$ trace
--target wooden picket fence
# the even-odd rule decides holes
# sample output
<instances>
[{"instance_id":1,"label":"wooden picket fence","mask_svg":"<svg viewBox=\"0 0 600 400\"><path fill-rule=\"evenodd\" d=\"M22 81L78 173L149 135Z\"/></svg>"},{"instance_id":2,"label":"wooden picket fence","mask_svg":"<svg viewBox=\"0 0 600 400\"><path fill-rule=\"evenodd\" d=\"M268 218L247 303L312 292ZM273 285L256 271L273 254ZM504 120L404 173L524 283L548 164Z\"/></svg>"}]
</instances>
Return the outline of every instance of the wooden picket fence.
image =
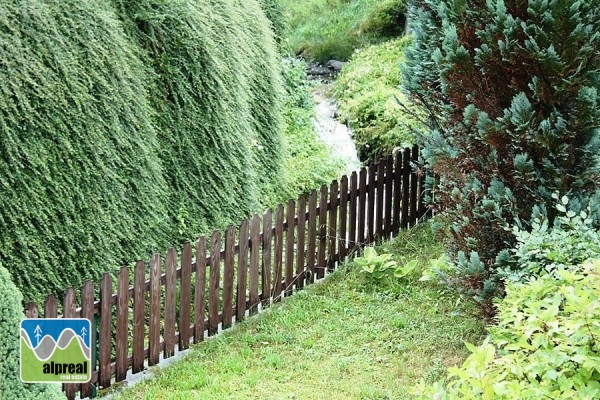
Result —
<instances>
[{"instance_id":1,"label":"wooden picket fence","mask_svg":"<svg viewBox=\"0 0 600 400\"><path fill-rule=\"evenodd\" d=\"M92 378L88 384L63 384L68 398L73 400L78 391L82 398L95 396L96 389L109 388L113 382L124 381L128 372L137 373L159 362L161 353L166 358L224 329L267 306L319 279L363 246L381 238L389 237L399 230L413 226L428 213L423 201L425 174L423 169L410 168L418 161L419 149L415 145L361 170L310 193L277 207L274 213L269 209L261 219L258 215L241 223L239 227L229 226L225 232L215 231L210 238L200 237L195 244L185 243L179 252L171 247L164 260L160 254L153 255L148 267L144 261L138 261L133 271L121 267L116 280L106 272L99 283L99 299L95 298L95 284L88 280L81 289L79 302L74 288L67 289L62 300L63 317L91 319L93 328L92 345L97 347L92 362ZM57 318L57 298L50 294L44 303L43 317ZM43 316L36 303L29 303L24 312L29 319Z\"/></svg>"}]
</instances>

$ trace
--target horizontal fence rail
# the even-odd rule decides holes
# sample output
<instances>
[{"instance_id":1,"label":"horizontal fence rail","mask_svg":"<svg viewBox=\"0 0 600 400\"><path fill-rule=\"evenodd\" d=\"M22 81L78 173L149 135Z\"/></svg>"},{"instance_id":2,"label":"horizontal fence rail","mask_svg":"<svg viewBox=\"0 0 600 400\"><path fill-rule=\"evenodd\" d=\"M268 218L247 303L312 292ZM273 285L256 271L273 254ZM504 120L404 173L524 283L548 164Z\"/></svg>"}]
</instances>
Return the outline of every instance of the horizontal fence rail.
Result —
<instances>
[{"instance_id":1,"label":"horizontal fence rail","mask_svg":"<svg viewBox=\"0 0 600 400\"><path fill-rule=\"evenodd\" d=\"M115 278L106 272L99 283L86 281L80 292L79 302L74 288L67 289L62 300L63 318L89 318L93 325L92 342L95 346L91 382L83 384L63 384L63 389L70 400L79 392L81 398L93 397L97 389L109 388L112 383L125 380L128 371L138 373L166 358L227 328L274 302L278 301L331 272L351 254L375 240L390 237L399 230L412 227L429 212L423 200L425 189L425 170L413 167L418 163L419 149L414 146L389 157L320 188L265 213L242 222L239 227L229 226L224 232L216 231L209 237L201 237L194 243L184 243L181 249L170 248L165 257L156 253L148 264L139 260L132 271L123 266ZM27 318L57 318L58 299L52 294L45 301L42 312L35 303L29 303L24 311ZM99 287L99 299L93 295Z\"/></svg>"}]
</instances>

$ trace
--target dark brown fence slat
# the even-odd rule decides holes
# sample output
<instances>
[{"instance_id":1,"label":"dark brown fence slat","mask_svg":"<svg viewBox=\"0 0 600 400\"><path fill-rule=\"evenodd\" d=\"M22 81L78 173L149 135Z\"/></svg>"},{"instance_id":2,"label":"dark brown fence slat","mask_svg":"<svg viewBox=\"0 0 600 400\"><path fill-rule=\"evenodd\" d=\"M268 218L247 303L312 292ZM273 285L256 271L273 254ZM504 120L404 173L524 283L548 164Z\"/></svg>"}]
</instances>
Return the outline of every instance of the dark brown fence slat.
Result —
<instances>
[{"instance_id":1,"label":"dark brown fence slat","mask_svg":"<svg viewBox=\"0 0 600 400\"><path fill-rule=\"evenodd\" d=\"M65 293L63 299L63 318L75 318L79 317L76 312L76 296L75 292L73 288L68 288ZM63 389L67 398L67 399L71 400L75 398L75 394L80 388L80 384L71 384L67 383L63 385Z\"/></svg>"},{"instance_id":2,"label":"dark brown fence slat","mask_svg":"<svg viewBox=\"0 0 600 400\"><path fill-rule=\"evenodd\" d=\"M57 304L56 297L52 294L51 294L47 296L47 297L44 304L44 318L56 318L57 316Z\"/></svg>"},{"instance_id":3,"label":"dark brown fence slat","mask_svg":"<svg viewBox=\"0 0 600 400\"><path fill-rule=\"evenodd\" d=\"M377 168L375 164L371 164L368 169L368 189L367 212L367 232L366 241L369 243L374 240L375 220L375 207L376 201L375 197L376 193L376 174Z\"/></svg>"},{"instance_id":4,"label":"dark brown fence slat","mask_svg":"<svg viewBox=\"0 0 600 400\"><path fill-rule=\"evenodd\" d=\"M365 241L365 234L366 212L366 199L367 177L367 172L365 168L362 168L359 174L359 184L358 188L359 192L358 211L358 225L357 246L362 247Z\"/></svg>"},{"instance_id":5,"label":"dark brown fence slat","mask_svg":"<svg viewBox=\"0 0 600 400\"><path fill-rule=\"evenodd\" d=\"M155 365L159 362L160 340L161 294L160 286L161 264L161 257L159 254L155 254L151 259L150 284L150 305L149 316L150 320L149 329L149 358L148 362L149 366Z\"/></svg>"},{"instance_id":6,"label":"dark brown fence slat","mask_svg":"<svg viewBox=\"0 0 600 400\"><path fill-rule=\"evenodd\" d=\"M335 267L337 236L338 203L338 181L334 180L330 186L329 215L329 223L327 233L329 239L328 252L328 259L327 266L328 272L332 272Z\"/></svg>"},{"instance_id":7,"label":"dark brown fence slat","mask_svg":"<svg viewBox=\"0 0 600 400\"><path fill-rule=\"evenodd\" d=\"M410 217L409 226L412 227L416 224L417 218L417 210L418 188L418 182L419 178L415 168L411 168L411 185L410 192L411 190L410 203ZM414 145L412 149L412 160L415 166L418 161L418 146Z\"/></svg>"},{"instance_id":8,"label":"dark brown fence slat","mask_svg":"<svg viewBox=\"0 0 600 400\"><path fill-rule=\"evenodd\" d=\"M300 195L298 199L297 210L298 217L297 232L297 248L296 252L297 256L296 261L296 288L300 289L304 287L305 273L305 250L306 228L306 199L305 195Z\"/></svg>"},{"instance_id":9,"label":"dark brown fence slat","mask_svg":"<svg viewBox=\"0 0 600 400\"><path fill-rule=\"evenodd\" d=\"M250 315L255 314L258 310L258 305L260 301L258 290L260 262L260 251L261 247L260 236L260 218L258 215L254 215L251 224L251 243L250 272L249 276L250 284L250 294L249 298L250 302L250 306L249 311Z\"/></svg>"},{"instance_id":10,"label":"dark brown fence slat","mask_svg":"<svg viewBox=\"0 0 600 400\"><path fill-rule=\"evenodd\" d=\"M81 318L85 318L89 320L91 329L88 331L92 352L95 345L94 318L94 286L91 280L87 280L83 286L81 292ZM91 381L88 383L81 384L81 398L91 397L93 390L93 386ZM92 356L92 362L90 362L91 369L90 370L92 375L96 369L94 361Z\"/></svg>"},{"instance_id":11,"label":"dark brown fence slat","mask_svg":"<svg viewBox=\"0 0 600 400\"><path fill-rule=\"evenodd\" d=\"M383 227L384 223L383 219L384 211L384 189L385 175L384 167L385 169L385 164L384 160L379 160L377 167L377 176L376 211L376 215L375 236L380 239L383 235Z\"/></svg>"},{"instance_id":12,"label":"dark brown fence slat","mask_svg":"<svg viewBox=\"0 0 600 400\"><path fill-rule=\"evenodd\" d=\"M398 151L395 158L393 192L393 218L392 229L395 233L399 229L401 225L400 218L402 198L402 189L403 169L402 152Z\"/></svg>"},{"instance_id":13,"label":"dark brown fence slat","mask_svg":"<svg viewBox=\"0 0 600 400\"><path fill-rule=\"evenodd\" d=\"M393 157L389 156L386 160L385 173L385 186L384 193L385 193L384 234L388 238L392 231L392 224L393 220L392 211L393 180Z\"/></svg>"},{"instance_id":14,"label":"dark brown fence slat","mask_svg":"<svg viewBox=\"0 0 600 400\"><path fill-rule=\"evenodd\" d=\"M184 350L188 348L190 340L191 308L191 280L192 258L192 251L190 242L185 242L182 249L181 268L180 308L180 312L178 325L179 329L179 346L178 350Z\"/></svg>"},{"instance_id":15,"label":"dark brown fence slat","mask_svg":"<svg viewBox=\"0 0 600 400\"><path fill-rule=\"evenodd\" d=\"M319 211L319 231L318 254L318 260L316 268L316 278L320 279L320 278L324 277L324 274L326 266L326 256L327 234L327 195L328 189L326 185L322 185L320 192Z\"/></svg>"},{"instance_id":16,"label":"dark brown fence slat","mask_svg":"<svg viewBox=\"0 0 600 400\"><path fill-rule=\"evenodd\" d=\"M401 229L407 229L409 222L409 216L410 186L410 162L411 152L409 148L405 148L403 156L402 177L402 206Z\"/></svg>"},{"instance_id":17,"label":"dark brown fence slat","mask_svg":"<svg viewBox=\"0 0 600 400\"><path fill-rule=\"evenodd\" d=\"M357 217L358 195L358 177L356 171L353 171L350 178L349 218L348 252L352 252L356 248L357 238Z\"/></svg>"},{"instance_id":18,"label":"dark brown fence slat","mask_svg":"<svg viewBox=\"0 0 600 400\"><path fill-rule=\"evenodd\" d=\"M242 222L239 228L239 241L238 264L237 280L236 299L236 322L244 321L245 317L247 296L247 264L248 254L249 232L249 225L247 220Z\"/></svg>"},{"instance_id":19,"label":"dark brown fence slat","mask_svg":"<svg viewBox=\"0 0 600 400\"><path fill-rule=\"evenodd\" d=\"M107 272L102 276L100 291L100 320L99 343L99 383L102 388L110 387L111 383L111 335L112 315L111 311L112 307L112 278Z\"/></svg>"},{"instance_id":20,"label":"dark brown fence slat","mask_svg":"<svg viewBox=\"0 0 600 400\"><path fill-rule=\"evenodd\" d=\"M283 205L279 204L276 210L275 237L274 272L274 281L273 300L279 302L282 290L283 266L283 232L284 218Z\"/></svg>"},{"instance_id":21,"label":"dark brown fence slat","mask_svg":"<svg viewBox=\"0 0 600 400\"><path fill-rule=\"evenodd\" d=\"M316 239L317 229L316 223L317 203L317 193L314 189L310 194L309 198L308 223L307 263L307 281L311 283L314 282L315 274Z\"/></svg>"},{"instance_id":22,"label":"dark brown fence slat","mask_svg":"<svg viewBox=\"0 0 600 400\"><path fill-rule=\"evenodd\" d=\"M198 239L196 246L196 260L194 306L194 344L204 340L205 324L206 286L206 238L203 236Z\"/></svg>"},{"instance_id":23,"label":"dark brown fence slat","mask_svg":"<svg viewBox=\"0 0 600 400\"><path fill-rule=\"evenodd\" d=\"M117 288L117 313L116 336L116 381L119 382L125 380L127 374L128 364L128 339L129 301L129 273L127 267L121 267L118 275Z\"/></svg>"},{"instance_id":24,"label":"dark brown fence slat","mask_svg":"<svg viewBox=\"0 0 600 400\"><path fill-rule=\"evenodd\" d=\"M339 220L340 218L338 250L340 263L344 261L346 256L347 244L347 225L348 191L348 178L345 174L341 179L340 198L340 202L339 207L340 213Z\"/></svg>"},{"instance_id":25,"label":"dark brown fence slat","mask_svg":"<svg viewBox=\"0 0 600 400\"><path fill-rule=\"evenodd\" d=\"M261 283L262 291L262 299L263 305L268 305L271 294L271 279L272 275L271 268L272 261L271 257L272 237L273 232L272 219L272 214L271 210L267 210L264 214L263 219L263 223L262 262L262 279Z\"/></svg>"},{"instance_id":26,"label":"dark brown fence slat","mask_svg":"<svg viewBox=\"0 0 600 400\"><path fill-rule=\"evenodd\" d=\"M295 200L289 200L287 205L286 218L287 228L286 228L285 273L285 296L291 295L294 282L294 259L295 255L294 250L294 232L295 228L294 224L295 216Z\"/></svg>"},{"instance_id":27,"label":"dark brown fence slat","mask_svg":"<svg viewBox=\"0 0 600 400\"><path fill-rule=\"evenodd\" d=\"M175 248L170 248L167 254L166 265L165 305L164 316L164 345L163 358L169 358L174 354L176 313L176 272L177 256Z\"/></svg>"},{"instance_id":28,"label":"dark brown fence slat","mask_svg":"<svg viewBox=\"0 0 600 400\"><path fill-rule=\"evenodd\" d=\"M223 277L223 320L222 325L224 329L231 327L233 318L233 309L234 267L235 243L235 226L230 226L226 229L225 244L225 261Z\"/></svg>"},{"instance_id":29,"label":"dark brown fence slat","mask_svg":"<svg viewBox=\"0 0 600 400\"><path fill-rule=\"evenodd\" d=\"M24 310L26 318L38 318L39 316L39 312L37 304L33 302L28 302Z\"/></svg>"},{"instance_id":30,"label":"dark brown fence slat","mask_svg":"<svg viewBox=\"0 0 600 400\"><path fill-rule=\"evenodd\" d=\"M214 231L212 235L211 257L210 268L209 297L209 314L208 335L211 336L218 332L219 314L219 291L220 269L220 249L221 233L218 231Z\"/></svg>"},{"instance_id":31,"label":"dark brown fence slat","mask_svg":"<svg viewBox=\"0 0 600 400\"><path fill-rule=\"evenodd\" d=\"M134 304L133 315L133 351L132 372L135 373L142 371L144 368L144 363L145 353L144 349L145 333L145 265L143 261L137 261L134 274Z\"/></svg>"}]
</instances>

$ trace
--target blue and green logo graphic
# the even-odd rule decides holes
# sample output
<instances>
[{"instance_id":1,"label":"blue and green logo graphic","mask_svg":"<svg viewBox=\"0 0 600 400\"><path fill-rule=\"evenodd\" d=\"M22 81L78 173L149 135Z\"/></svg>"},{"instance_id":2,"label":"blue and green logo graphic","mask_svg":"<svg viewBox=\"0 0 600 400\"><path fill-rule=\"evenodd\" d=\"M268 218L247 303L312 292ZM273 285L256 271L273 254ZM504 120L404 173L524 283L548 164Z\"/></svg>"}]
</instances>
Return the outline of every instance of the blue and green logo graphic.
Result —
<instances>
[{"instance_id":1,"label":"blue and green logo graphic","mask_svg":"<svg viewBox=\"0 0 600 400\"><path fill-rule=\"evenodd\" d=\"M85 383L91 379L91 368L90 364L91 356L91 325L88 319L49 318L45 319L22 319L20 326L21 358L21 381L31 383L63 382L68 383Z\"/></svg>"}]
</instances>

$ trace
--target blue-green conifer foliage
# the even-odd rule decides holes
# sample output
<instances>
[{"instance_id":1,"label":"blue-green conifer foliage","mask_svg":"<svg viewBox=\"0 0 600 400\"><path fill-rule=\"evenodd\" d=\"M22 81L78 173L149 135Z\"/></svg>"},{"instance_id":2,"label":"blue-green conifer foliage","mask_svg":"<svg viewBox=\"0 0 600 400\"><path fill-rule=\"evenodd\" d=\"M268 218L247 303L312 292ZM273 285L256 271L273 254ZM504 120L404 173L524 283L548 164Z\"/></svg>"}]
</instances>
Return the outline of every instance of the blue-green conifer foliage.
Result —
<instances>
[{"instance_id":1,"label":"blue-green conifer foliage","mask_svg":"<svg viewBox=\"0 0 600 400\"><path fill-rule=\"evenodd\" d=\"M0 5L0 236L0 259L27 300L39 300L48 293L61 293L67 286L79 287L86 278L97 279L100 274L148 255L241 219L258 209L262 187L277 180L280 161L281 86L277 50L270 24L256 0L131 0L4 0Z\"/></svg>"},{"instance_id":2,"label":"blue-green conifer foliage","mask_svg":"<svg viewBox=\"0 0 600 400\"><path fill-rule=\"evenodd\" d=\"M533 214L541 213L552 222L555 217L553 192L565 194L580 207L589 203L595 196L598 179L598 163L600 112L598 92L600 88L600 0L525 0L495 0L474 2L463 0L412 0L409 4L409 19L414 38L413 47L407 51L408 64L404 71L404 87L429 113L430 130L423 136L426 160L441 179L438 193L441 206L451 216L454 236L452 252L458 256L462 277L458 280L469 290L475 289L479 300L489 305L489 298L500 289L495 274L496 257L501 250L514 245L514 237L505 228L508 224L519 223L527 228Z\"/></svg>"}]
</instances>

